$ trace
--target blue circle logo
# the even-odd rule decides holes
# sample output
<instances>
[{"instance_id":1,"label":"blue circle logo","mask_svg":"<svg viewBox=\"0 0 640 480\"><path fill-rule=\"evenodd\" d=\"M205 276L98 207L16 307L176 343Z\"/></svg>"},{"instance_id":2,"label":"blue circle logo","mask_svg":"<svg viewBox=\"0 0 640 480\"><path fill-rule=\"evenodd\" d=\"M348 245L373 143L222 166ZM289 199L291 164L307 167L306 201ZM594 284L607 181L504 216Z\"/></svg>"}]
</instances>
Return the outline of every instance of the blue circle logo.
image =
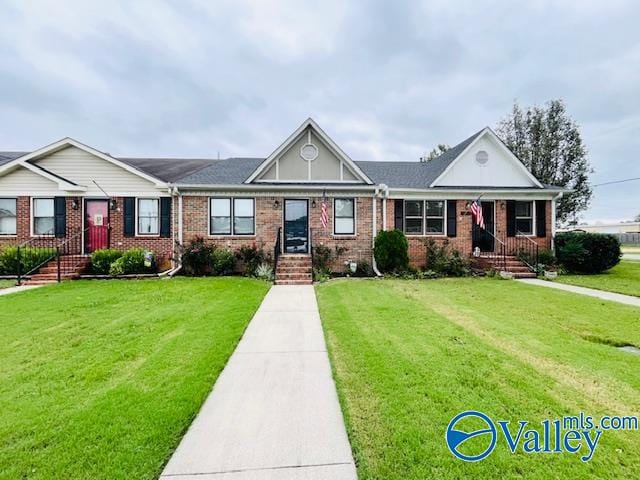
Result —
<instances>
[{"instance_id":1,"label":"blue circle logo","mask_svg":"<svg viewBox=\"0 0 640 480\"><path fill-rule=\"evenodd\" d=\"M486 415L480 412L474 411L467 411L459 414L451 420L446 431L446 441L450 450L455 456L464 461L473 462L481 460L488 456L496 446L497 434L495 426L491 419ZM466 442L473 438L481 438L473 442Z\"/></svg>"}]
</instances>

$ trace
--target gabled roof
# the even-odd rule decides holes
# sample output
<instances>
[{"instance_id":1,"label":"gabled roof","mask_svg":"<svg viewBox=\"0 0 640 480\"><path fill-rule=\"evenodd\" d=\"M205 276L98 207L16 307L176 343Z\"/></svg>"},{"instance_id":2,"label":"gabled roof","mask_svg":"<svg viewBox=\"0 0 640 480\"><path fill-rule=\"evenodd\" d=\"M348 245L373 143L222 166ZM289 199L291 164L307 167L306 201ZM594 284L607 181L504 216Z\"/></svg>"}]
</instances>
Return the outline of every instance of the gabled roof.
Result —
<instances>
[{"instance_id":1,"label":"gabled roof","mask_svg":"<svg viewBox=\"0 0 640 480\"><path fill-rule=\"evenodd\" d=\"M336 157L347 165L354 173L358 177L367 184L373 183L351 158L329 137L310 116L277 148L265 159L245 181L245 183L250 183L256 180L262 173L267 171L272 164L281 154L285 152L296 142L298 138L307 128L311 128L320 139L331 150Z\"/></svg>"},{"instance_id":2,"label":"gabled roof","mask_svg":"<svg viewBox=\"0 0 640 480\"><path fill-rule=\"evenodd\" d=\"M222 160L212 160L208 166L192 173L186 175L177 179L175 183L179 185L243 185L247 179L265 159L263 158L230 158Z\"/></svg>"},{"instance_id":3,"label":"gabled roof","mask_svg":"<svg viewBox=\"0 0 640 480\"><path fill-rule=\"evenodd\" d=\"M105 153L88 146L71 138L67 137L34 151L13 158L0 164L0 175L18 166L22 166L28 168L34 165L33 161L56 152L72 146L111 163L153 183L159 187L165 186L165 183L159 179L140 170Z\"/></svg>"}]
</instances>

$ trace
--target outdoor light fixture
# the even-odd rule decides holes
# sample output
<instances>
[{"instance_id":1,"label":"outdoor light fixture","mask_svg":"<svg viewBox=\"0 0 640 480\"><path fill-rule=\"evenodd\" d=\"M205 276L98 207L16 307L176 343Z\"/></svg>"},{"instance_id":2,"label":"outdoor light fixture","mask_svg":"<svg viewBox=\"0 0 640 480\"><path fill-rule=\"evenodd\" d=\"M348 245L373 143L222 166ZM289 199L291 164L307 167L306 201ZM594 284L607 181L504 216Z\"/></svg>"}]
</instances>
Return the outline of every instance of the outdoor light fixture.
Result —
<instances>
[{"instance_id":1,"label":"outdoor light fixture","mask_svg":"<svg viewBox=\"0 0 640 480\"><path fill-rule=\"evenodd\" d=\"M79 208L79 202L77 197L72 199L72 209L74 210L78 210Z\"/></svg>"},{"instance_id":2,"label":"outdoor light fixture","mask_svg":"<svg viewBox=\"0 0 640 480\"><path fill-rule=\"evenodd\" d=\"M110 200L110 209L112 210L116 210L117 208L117 200L113 198L111 199Z\"/></svg>"},{"instance_id":3,"label":"outdoor light fixture","mask_svg":"<svg viewBox=\"0 0 640 480\"><path fill-rule=\"evenodd\" d=\"M277 210L278 208L279 210L280 204L279 199L278 201L277 199L274 201L273 208Z\"/></svg>"},{"instance_id":4,"label":"outdoor light fixture","mask_svg":"<svg viewBox=\"0 0 640 480\"><path fill-rule=\"evenodd\" d=\"M311 203L311 208L316 208L316 202L314 198Z\"/></svg>"}]
</instances>

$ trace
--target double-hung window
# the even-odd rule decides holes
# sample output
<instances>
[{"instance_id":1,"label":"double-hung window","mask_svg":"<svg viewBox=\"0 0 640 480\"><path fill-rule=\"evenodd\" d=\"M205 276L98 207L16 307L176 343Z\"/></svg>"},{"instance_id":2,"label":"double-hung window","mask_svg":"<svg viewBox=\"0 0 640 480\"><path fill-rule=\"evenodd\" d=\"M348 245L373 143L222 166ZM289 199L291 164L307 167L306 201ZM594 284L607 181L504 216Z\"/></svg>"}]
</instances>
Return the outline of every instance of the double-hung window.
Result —
<instances>
[{"instance_id":1,"label":"double-hung window","mask_svg":"<svg viewBox=\"0 0 640 480\"><path fill-rule=\"evenodd\" d=\"M17 235L17 225L16 221L17 213L17 198L0 198L0 235Z\"/></svg>"},{"instance_id":2,"label":"double-hung window","mask_svg":"<svg viewBox=\"0 0 640 480\"><path fill-rule=\"evenodd\" d=\"M253 235L255 232L255 203L253 198L210 198L210 235Z\"/></svg>"},{"instance_id":3,"label":"double-hung window","mask_svg":"<svg viewBox=\"0 0 640 480\"><path fill-rule=\"evenodd\" d=\"M33 198L32 230L34 235L53 235L54 233L55 222L54 217L54 198Z\"/></svg>"},{"instance_id":4,"label":"double-hung window","mask_svg":"<svg viewBox=\"0 0 640 480\"><path fill-rule=\"evenodd\" d=\"M159 235L159 199L151 199L139 198L137 207L138 225L138 235Z\"/></svg>"},{"instance_id":5,"label":"double-hung window","mask_svg":"<svg viewBox=\"0 0 640 480\"><path fill-rule=\"evenodd\" d=\"M407 200L404 207L405 213L404 228L405 226L405 233L409 235L423 235L423 222L424 218L423 213L424 202L415 200Z\"/></svg>"},{"instance_id":6,"label":"double-hung window","mask_svg":"<svg viewBox=\"0 0 640 480\"><path fill-rule=\"evenodd\" d=\"M533 235L533 201L516 201L515 208L516 230L518 234Z\"/></svg>"},{"instance_id":7,"label":"double-hung window","mask_svg":"<svg viewBox=\"0 0 640 480\"><path fill-rule=\"evenodd\" d=\"M425 201L426 206L425 210L426 214L426 235L433 234L435 235L440 234L444 234L444 228L445 220L444 222L445 210L444 201Z\"/></svg>"},{"instance_id":8,"label":"double-hung window","mask_svg":"<svg viewBox=\"0 0 640 480\"><path fill-rule=\"evenodd\" d=\"M355 199L351 198L335 198L334 203L334 235L355 235Z\"/></svg>"}]
</instances>

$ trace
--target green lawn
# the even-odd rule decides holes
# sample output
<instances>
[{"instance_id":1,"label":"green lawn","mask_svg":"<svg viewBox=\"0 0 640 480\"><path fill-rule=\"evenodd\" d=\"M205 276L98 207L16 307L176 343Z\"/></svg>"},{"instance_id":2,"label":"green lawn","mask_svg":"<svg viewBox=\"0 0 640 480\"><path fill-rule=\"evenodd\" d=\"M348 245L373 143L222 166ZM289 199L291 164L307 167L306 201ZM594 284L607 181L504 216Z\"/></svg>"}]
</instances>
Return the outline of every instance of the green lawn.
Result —
<instances>
[{"instance_id":1,"label":"green lawn","mask_svg":"<svg viewBox=\"0 0 640 480\"><path fill-rule=\"evenodd\" d=\"M4 280L0 279L0 289L2 289L12 287L16 285L16 281L14 280Z\"/></svg>"},{"instance_id":2,"label":"green lawn","mask_svg":"<svg viewBox=\"0 0 640 480\"><path fill-rule=\"evenodd\" d=\"M605 273L594 275L559 275L556 281L563 283L603 290L636 296L640 296L640 262L622 261L620 263Z\"/></svg>"},{"instance_id":3,"label":"green lawn","mask_svg":"<svg viewBox=\"0 0 640 480\"><path fill-rule=\"evenodd\" d=\"M604 432L592 460L584 463L574 454L511 454L502 436L492 454L485 460L469 464L454 457L445 444L445 431L452 418L462 411L476 409L496 420L528 421L539 428L541 420L584 412L598 417L605 414L636 415L640 412L640 356L617 350L611 344L640 344L640 309L564 292L496 279L446 279L429 281L373 280L333 281L316 287L320 310L338 390L361 479L555 478L640 478L640 432Z\"/></svg>"},{"instance_id":4,"label":"green lawn","mask_svg":"<svg viewBox=\"0 0 640 480\"><path fill-rule=\"evenodd\" d=\"M263 281L235 278L203 279L178 278L173 280L75 281L0 297L0 446L0 479L149 479L156 478L212 387L269 286Z\"/></svg>"}]
</instances>

